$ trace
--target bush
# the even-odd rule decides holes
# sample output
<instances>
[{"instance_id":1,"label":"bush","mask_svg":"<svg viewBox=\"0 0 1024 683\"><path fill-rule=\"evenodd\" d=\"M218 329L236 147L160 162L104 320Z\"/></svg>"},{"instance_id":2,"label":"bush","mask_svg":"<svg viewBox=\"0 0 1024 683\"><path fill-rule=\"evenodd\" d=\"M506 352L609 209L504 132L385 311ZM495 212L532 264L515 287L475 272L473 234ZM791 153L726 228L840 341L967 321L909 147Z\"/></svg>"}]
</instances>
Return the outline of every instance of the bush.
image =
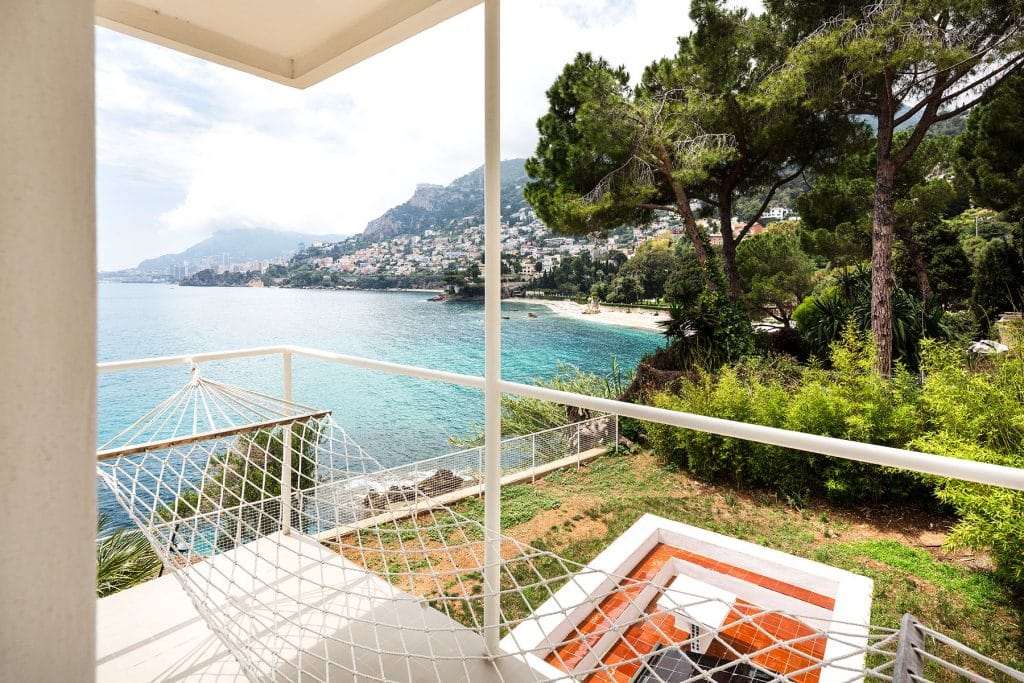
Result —
<instances>
[{"instance_id":1,"label":"bush","mask_svg":"<svg viewBox=\"0 0 1024 683\"><path fill-rule=\"evenodd\" d=\"M964 362L963 355L954 349L933 344L925 347L925 373L922 406L933 428L912 443L912 447L937 454L1020 468L1024 467L1024 356L1018 354L995 359L980 371L971 371ZM960 481L934 478L933 482L939 499L953 506L960 517L949 539L950 545L991 551L1001 573L1017 585L1024 586L1024 493Z\"/></svg>"},{"instance_id":2,"label":"bush","mask_svg":"<svg viewBox=\"0 0 1024 683\"><path fill-rule=\"evenodd\" d=\"M860 334L849 330L833 348L831 369L749 360L713 375L704 372L698 382L686 382L676 394L659 394L654 403L660 407L797 431L893 446L904 445L920 431L916 383L908 373L900 368L889 381L872 372L873 346ZM797 502L814 493L844 504L870 501L903 499L919 491L916 477L896 470L686 430L651 425L652 443L660 457L687 469L700 479L728 481L738 486L768 487Z\"/></svg>"},{"instance_id":3,"label":"bush","mask_svg":"<svg viewBox=\"0 0 1024 683\"><path fill-rule=\"evenodd\" d=\"M721 291L704 290L691 301L672 303L669 310L670 319L660 323L664 328L664 334L670 341L669 349L676 360L676 369L683 370L695 368L715 368L725 363L735 361L751 354L754 349L754 338L749 321L737 304Z\"/></svg>"},{"instance_id":4,"label":"bush","mask_svg":"<svg viewBox=\"0 0 1024 683\"><path fill-rule=\"evenodd\" d=\"M652 401L658 407L785 429L1024 468L1024 355L997 358L980 369L971 369L965 354L949 344L922 342L923 381L899 366L890 379L873 372L874 351L865 334L848 329L831 348L830 366L804 366L779 358L748 359L713 374L704 371L694 379L683 379L677 391L657 394ZM1001 575L1019 587L1024 587L1024 493L910 473L906 471L791 450L652 423L646 427L654 452L668 464L686 469L699 479L728 482L738 486L770 488L797 504L809 495L821 495L840 504L935 500L948 505L959 518L949 538L950 546L966 546L991 552Z\"/></svg>"},{"instance_id":5,"label":"bush","mask_svg":"<svg viewBox=\"0 0 1024 683\"><path fill-rule=\"evenodd\" d=\"M760 355L784 354L805 362L809 359L810 352L808 346L797 328L791 327L781 327L770 331L766 330L759 330L754 333L754 341L756 350Z\"/></svg>"},{"instance_id":6,"label":"bush","mask_svg":"<svg viewBox=\"0 0 1024 683\"><path fill-rule=\"evenodd\" d=\"M102 514L97 521L97 534L101 536L105 533L110 533L96 542L96 597L104 597L142 583L155 576L161 567L161 561L153 551L148 541L141 531L133 531L125 529L109 530L109 518Z\"/></svg>"}]
</instances>

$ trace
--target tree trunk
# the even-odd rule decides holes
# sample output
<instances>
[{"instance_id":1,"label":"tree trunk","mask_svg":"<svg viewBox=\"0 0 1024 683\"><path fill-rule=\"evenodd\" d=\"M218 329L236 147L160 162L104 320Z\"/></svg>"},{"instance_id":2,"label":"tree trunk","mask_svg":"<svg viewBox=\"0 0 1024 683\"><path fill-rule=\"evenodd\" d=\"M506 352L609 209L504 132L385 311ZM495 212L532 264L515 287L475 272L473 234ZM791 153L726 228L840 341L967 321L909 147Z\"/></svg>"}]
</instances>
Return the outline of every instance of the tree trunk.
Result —
<instances>
[{"instance_id":1,"label":"tree trunk","mask_svg":"<svg viewBox=\"0 0 1024 683\"><path fill-rule=\"evenodd\" d=\"M919 291L924 301L928 302L933 298L934 294L927 271L927 267L921 247L910 226L896 226L899 236L906 246L917 281Z\"/></svg>"},{"instance_id":2,"label":"tree trunk","mask_svg":"<svg viewBox=\"0 0 1024 683\"><path fill-rule=\"evenodd\" d=\"M894 208L895 163L880 149L876 172L876 180L872 240L871 281L871 331L876 347L876 370L887 377L892 374L893 340L892 330L893 320L892 295L894 287L892 260L895 221Z\"/></svg>"},{"instance_id":3,"label":"tree trunk","mask_svg":"<svg viewBox=\"0 0 1024 683\"><path fill-rule=\"evenodd\" d=\"M689 205L689 197L685 190L672 174L671 159L665 146L659 143L658 148L658 156L661 163L661 170L674 194L678 210L683 219L684 228L694 247L695 254L701 267L703 283L710 292L718 288L711 274L711 258L701 236L692 211Z\"/></svg>"},{"instance_id":4,"label":"tree trunk","mask_svg":"<svg viewBox=\"0 0 1024 683\"><path fill-rule=\"evenodd\" d=\"M730 299L737 302L742 294L741 284L736 264L736 241L732 233L731 197L728 193L719 197L720 228L722 236L722 253L723 269L726 279Z\"/></svg>"}]
</instances>

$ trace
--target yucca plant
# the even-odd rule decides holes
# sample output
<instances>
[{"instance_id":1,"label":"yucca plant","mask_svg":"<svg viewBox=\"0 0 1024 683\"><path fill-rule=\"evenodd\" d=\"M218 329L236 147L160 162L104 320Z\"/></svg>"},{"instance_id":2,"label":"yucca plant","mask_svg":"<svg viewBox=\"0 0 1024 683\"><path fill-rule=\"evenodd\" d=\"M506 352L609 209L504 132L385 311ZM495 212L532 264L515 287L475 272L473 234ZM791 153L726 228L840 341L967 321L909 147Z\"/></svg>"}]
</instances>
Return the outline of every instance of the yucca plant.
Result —
<instances>
[{"instance_id":1,"label":"yucca plant","mask_svg":"<svg viewBox=\"0 0 1024 683\"><path fill-rule=\"evenodd\" d=\"M850 325L862 331L871 330L871 270L865 267L859 266L850 270L836 272L833 276L834 283L818 294L806 298L793 314L801 333L815 355L827 360L832 344L841 338L844 330ZM893 323L893 356L914 371L920 364L920 343L922 339L949 340L951 333L944 320L944 311L934 300L925 303L897 285L892 291Z\"/></svg>"},{"instance_id":2,"label":"yucca plant","mask_svg":"<svg viewBox=\"0 0 1024 683\"><path fill-rule=\"evenodd\" d=\"M157 574L161 566L161 562L150 546L148 541L141 532L119 529L108 535L102 536L109 525L109 517L105 514L101 514L97 523L97 535L101 537L97 542L96 550L97 562L96 587L97 597L104 597L142 583Z\"/></svg>"}]
</instances>

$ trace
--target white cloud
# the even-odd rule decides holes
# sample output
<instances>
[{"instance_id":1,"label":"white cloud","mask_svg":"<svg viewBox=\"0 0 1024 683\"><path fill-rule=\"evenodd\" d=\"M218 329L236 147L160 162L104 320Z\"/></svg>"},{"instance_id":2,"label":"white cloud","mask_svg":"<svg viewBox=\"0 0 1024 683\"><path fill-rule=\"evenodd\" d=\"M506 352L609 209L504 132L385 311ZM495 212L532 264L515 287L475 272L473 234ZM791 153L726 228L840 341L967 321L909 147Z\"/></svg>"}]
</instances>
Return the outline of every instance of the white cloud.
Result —
<instances>
[{"instance_id":1,"label":"white cloud","mask_svg":"<svg viewBox=\"0 0 1024 683\"><path fill-rule=\"evenodd\" d=\"M303 92L100 29L97 34L98 159L101 166L132 176L133 188L117 195L119 201L138 202L145 215L146 187L174 188L180 199L171 210L153 209L151 224L134 228L139 239L123 240L124 226L100 226L100 268L126 267L181 243L184 234L199 240L217 228L242 224L321 233L353 233L388 208L407 199L418 182L446 182L482 164L482 9L476 8ZM577 51L589 51L626 66L636 78L646 63L675 51L676 38L690 30L686 4L671 0L521 0L503 5L503 157L529 156L536 142L535 121L546 109L545 90ZM101 217L122 214L101 208Z\"/></svg>"}]
</instances>

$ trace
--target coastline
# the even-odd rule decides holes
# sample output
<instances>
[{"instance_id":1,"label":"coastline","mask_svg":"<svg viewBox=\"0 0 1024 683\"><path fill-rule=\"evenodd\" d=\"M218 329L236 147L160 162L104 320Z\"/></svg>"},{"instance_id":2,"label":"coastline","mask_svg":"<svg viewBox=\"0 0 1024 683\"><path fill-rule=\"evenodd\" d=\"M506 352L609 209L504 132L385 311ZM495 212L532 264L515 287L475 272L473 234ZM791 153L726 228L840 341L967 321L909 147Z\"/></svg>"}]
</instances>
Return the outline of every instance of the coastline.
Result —
<instances>
[{"instance_id":1,"label":"coastline","mask_svg":"<svg viewBox=\"0 0 1024 683\"><path fill-rule=\"evenodd\" d=\"M592 314L584 313L586 306L567 300L556 300L516 297L502 299L503 303L510 302L519 302L544 306L557 315L573 319L636 329L653 332L662 332L662 328L658 323L669 318L668 312L621 305L600 304L600 313ZM271 286L270 289L291 289L329 291L358 291L388 293L442 294L445 290L428 288L369 288L347 287L309 287L287 288ZM107 280L102 282L117 284L169 284L175 286L189 286L176 283L159 282L120 282ZM205 287L216 288L247 289L246 285L208 285L195 287L201 289ZM463 299L467 301L482 301L482 297Z\"/></svg>"},{"instance_id":2,"label":"coastline","mask_svg":"<svg viewBox=\"0 0 1024 683\"><path fill-rule=\"evenodd\" d=\"M586 307L569 300L554 300L530 298L516 298L509 301L543 305L558 315L574 319L656 332L661 332L663 328L657 322L670 319L668 313L664 311L654 311L649 309L601 304L599 313L591 314L584 313Z\"/></svg>"}]
</instances>

